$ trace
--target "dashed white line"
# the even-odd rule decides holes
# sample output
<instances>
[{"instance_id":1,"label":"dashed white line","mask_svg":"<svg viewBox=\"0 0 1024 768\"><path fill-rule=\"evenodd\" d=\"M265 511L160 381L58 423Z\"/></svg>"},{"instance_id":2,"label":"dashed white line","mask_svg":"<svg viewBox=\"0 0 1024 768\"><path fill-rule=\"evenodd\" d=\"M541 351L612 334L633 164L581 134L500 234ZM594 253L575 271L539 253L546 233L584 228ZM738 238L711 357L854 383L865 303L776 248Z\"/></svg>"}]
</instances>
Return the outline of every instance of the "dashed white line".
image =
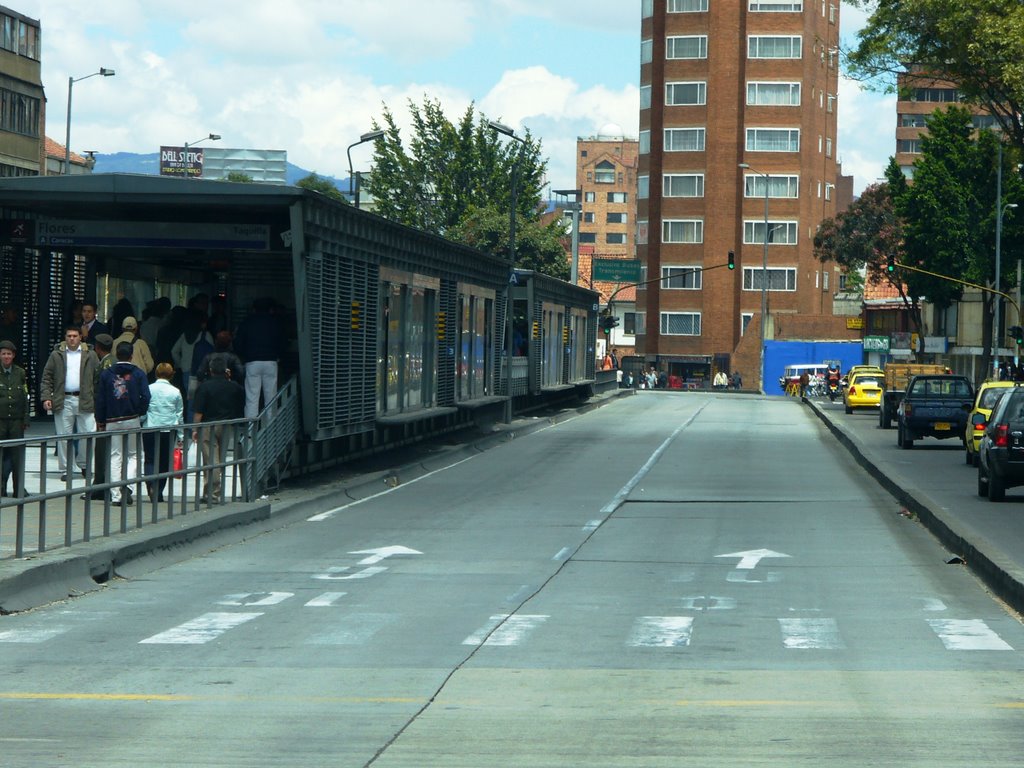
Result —
<instances>
[{"instance_id":1,"label":"dashed white line","mask_svg":"<svg viewBox=\"0 0 1024 768\"><path fill-rule=\"evenodd\" d=\"M639 618L635 621L632 634L627 644L634 647L682 647L689 646L691 639L694 620L692 617L676 616L645 616Z\"/></svg>"},{"instance_id":2,"label":"dashed white line","mask_svg":"<svg viewBox=\"0 0 1024 768\"><path fill-rule=\"evenodd\" d=\"M1011 646L999 637L983 620L977 619L968 620L928 619L928 623L938 636L948 650L996 650L1000 651L1013 650Z\"/></svg>"},{"instance_id":3,"label":"dashed white line","mask_svg":"<svg viewBox=\"0 0 1024 768\"><path fill-rule=\"evenodd\" d=\"M140 641L141 644L203 644L215 639L231 629L263 615L263 612L241 613L211 612Z\"/></svg>"},{"instance_id":4,"label":"dashed white line","mask_svg":"<svg viewBox=\"0 0 1024 768\"><path fill-rule=\"evenodd\" d=\"M802 618L798 619L786 618L778 619L783 635L783 642L785 647L791 649L819 649L832 650L845 648L845 644L840 636L837 623L834 619Z\"/></svg>"}]
</instances>

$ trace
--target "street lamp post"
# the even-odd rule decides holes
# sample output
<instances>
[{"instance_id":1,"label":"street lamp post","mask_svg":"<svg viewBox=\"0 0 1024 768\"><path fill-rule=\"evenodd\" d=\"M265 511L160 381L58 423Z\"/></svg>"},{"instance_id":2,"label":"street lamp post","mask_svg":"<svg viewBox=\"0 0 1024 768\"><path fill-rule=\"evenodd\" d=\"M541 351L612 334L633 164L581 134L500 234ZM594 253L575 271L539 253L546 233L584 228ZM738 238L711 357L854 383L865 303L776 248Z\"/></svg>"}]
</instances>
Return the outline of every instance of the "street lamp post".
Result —
<instances>
[{"instance_id":1,"label":"street lamp post","mask_svg":"<svg viewBox=\"0 0 1024 768\"><path fill-rule=\"evenodd\" d=\"M573 210L571 248L572 252L571 273L571 284L576 285L578 281L579 247L579 218L581 206L582 189L577 188L570 190L552 190L555 194L567 196L573 195Z\"/></svg>"},{"instance_id":2,"label":"street lamp post","mask_svg":"<svg viewBox=\"0 0 1024 768\"><path fill-rule=\"evenodd\" d=\"M354 187L353 180L354 175L351 154L351 149L361 144L375 140L384 136L386 131L379 129L360 134L359 140L348 146L347 151L347 155L350 174L349 181L349 196L353 199L356 209L359 209L360 205L359 197L360 193L359 184Z\"/></svg>"},{"instance_id":3,"label":"street lamp post","mask_svg":"<svg viewBox=\"0 0 1024 768\"><path fill-rule=\"evenodd\" d=\"M767 309L768 265L769 210L769 184L770 176L753 168L747 163L740 163L739 168L749 170L763 178L765 186L764 205L763 261L762 268L761 291L760 349L759 366L759 374L760 380L759 389L761 393L765 394L765 356Z\"/></svg>"},{"instance_id":4,"label":"street lamp post","mask_svg":"<svg viewBox=\"0 0 1024 768\"><path fill-rule=\"evenodd\" d=\"M65 153L63 175L70 175L70 143L71 121L72 95L74 83L96 76L110 77L116 75L114 70L101 67L98 71L79 78L69 77L68 82L68 94L66 120L66 130Z\"/></svg>"},{"instance_id":5,"label":"street lamp post","mask_svg":"<svg viewBox=\"0 0 1024 768\"><path fill-rule=\"evenodd\" d=\"M506 389L507 399L505 405L505 423L511 423L513 414L512 367L514 337L513 330L513 314L512 281L514 275L515 261L515 235L517 179L519 162L526 140L516 135L512 128L497 121L488 121L488 127L519 142L521 146L513 162L510 185L510 222L509 245L509 278L507 289L506 334Z\"/></svg>"},{"instance_id":6,"label":"street lamp post","mask_svg":"<svg viewBox=\"0 0 1024 768\"><path fill-rule=\"evenodd\" d=\"M187 174L189 163L188 152L189 148L203 141L217 141L221 139L221 135L212 133L211 133L206 136L191 142L186 142L183 147L185 156L184 159L186 174L186 178L194 178Z\"/></svg>"},{"instance_id":7,"label":"street lamp post","mask_svg":"<svg viewBox=\"0 0 1024 768\"><path fill-rule=\"evenodd\" d=\"M1007 209L1017 208L1019 204L1013 203L1001 204L1001 185L997 183L1000 193L997 199L1000 205L997 215L995 239L995 261L996 265L995 282L995 291L1000 292L1001 266L1001 246L1002 224L1003 217ZM995 297L996 303L993 326L993 367L994 373L998 378L998 343L1002 304L1002 297L997 294ZM997 173L997 178L1001 183L1001 173ZM1018 356L1016 352L1014 356L1016 366ZM1016 342L1013 347L1016 349Z\"/></svg>"}]
</instances>

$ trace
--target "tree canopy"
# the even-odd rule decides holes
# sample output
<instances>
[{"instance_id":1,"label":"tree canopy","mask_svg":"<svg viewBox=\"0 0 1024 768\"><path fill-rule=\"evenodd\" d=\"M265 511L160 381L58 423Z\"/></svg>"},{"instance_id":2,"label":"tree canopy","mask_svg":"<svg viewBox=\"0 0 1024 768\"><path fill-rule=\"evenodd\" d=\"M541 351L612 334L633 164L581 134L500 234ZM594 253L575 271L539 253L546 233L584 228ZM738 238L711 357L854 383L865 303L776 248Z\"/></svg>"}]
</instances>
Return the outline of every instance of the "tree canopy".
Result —
<instances>
[{"instance_id":1,"label":"tree canopy","mask_svg":"<svg viewBox=\"0 0 1024 768\"><path fill-rule=\"evenodd\" d=\"M516 190L516 265L561 277L569 275L564 250L556 253L549 247L551 240L561 234L558 224L540 225L543 183L547 165L541 154L541 144L527 132L521 141L503 135L489 127L487 119L470 105L455 124L447 118L437 100L424 99L422 105L409 102L413 136L404 142L392 112L385 105L382 125L374 121L374 129L383 129L386 134L374 141L373 171L367 184L375 200L376 212L389 219L459 241L506 258L508 251L512 183Z\"/></svg>"},{"instance_id":2,"label":"tree canopy","mask_svg":"<svg viewBox=\"0 0 1024 768\"><path fill-rule=\"evenodd\" d=\"M1016 0L851 0L852 4L871 12L867 25L859 32L857 46L847 54L848 74L891 89L895 86L895 74L905 71L934 75L950 81L956 86L965 102L984 108L993 115L1014 144L1024 147L1024 3Z\"/></svg>"},{"instance_id":3,"label":"tree canopy","mask_svg":"<svg viewBox=\"0 0 1024 768\"><path fill-rule=\"evenodd\" d=\"M305 189L323 194L333 199L346 202L347 200L334 183L330 180L320 176L314 172L296 182L296 186Z\"/></svg>"}]
</instances>

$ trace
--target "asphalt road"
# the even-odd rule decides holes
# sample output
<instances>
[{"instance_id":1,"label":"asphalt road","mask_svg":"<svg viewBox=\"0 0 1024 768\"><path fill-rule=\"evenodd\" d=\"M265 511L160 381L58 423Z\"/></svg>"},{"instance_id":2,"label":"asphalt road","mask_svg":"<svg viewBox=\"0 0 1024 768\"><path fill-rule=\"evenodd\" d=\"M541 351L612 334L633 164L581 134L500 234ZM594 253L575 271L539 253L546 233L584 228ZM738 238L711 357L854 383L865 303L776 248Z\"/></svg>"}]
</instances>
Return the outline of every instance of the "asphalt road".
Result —
<instances>
[{"instance_id":1,"label":"asphalt road","mask_svg":"<svg viewBox=\"0 0 1024 768\"><path fill-rule=\"evenodd\" d=\"M1024 704L1020 689L1024 628L964 567L946 564L949 553L858 465L811 409L793 400L739 395L641 393L353 502L344 496L292 525L157 570L130 566L101 590L70 601L0 618L0 761L5 766L375 766L382 767L542 766L1019 766ZM912 463L931 452L926 441L905 456Z\"/></svg>"}]
</instances>

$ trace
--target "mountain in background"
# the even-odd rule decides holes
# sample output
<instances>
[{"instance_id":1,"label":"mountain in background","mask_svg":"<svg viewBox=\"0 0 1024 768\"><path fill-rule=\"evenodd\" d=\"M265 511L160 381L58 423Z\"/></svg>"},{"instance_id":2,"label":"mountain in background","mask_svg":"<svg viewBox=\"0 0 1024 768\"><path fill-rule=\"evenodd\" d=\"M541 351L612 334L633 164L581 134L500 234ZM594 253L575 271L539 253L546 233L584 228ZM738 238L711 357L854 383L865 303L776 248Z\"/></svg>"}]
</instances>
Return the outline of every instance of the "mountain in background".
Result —
<instances>
[{"instance_id":1,"label":"mountain in background","mask_svg":"<svg viewBox=\"0 0 1024 768\"><path fill-rule=\"evenodd\" d=\"M150 175L159 175L159 153L140 154L136 153L119 152L111 154L95 154L96 164L94 168L94 173L126 173ZM288 162L286 168L286 183L292 186L301 179L309 176L312 172ZM341 180L333 177L318 173L317 175L329 180L341 191L345 192L348 188L348 179Z\"/></svg>"}]
</instances>

